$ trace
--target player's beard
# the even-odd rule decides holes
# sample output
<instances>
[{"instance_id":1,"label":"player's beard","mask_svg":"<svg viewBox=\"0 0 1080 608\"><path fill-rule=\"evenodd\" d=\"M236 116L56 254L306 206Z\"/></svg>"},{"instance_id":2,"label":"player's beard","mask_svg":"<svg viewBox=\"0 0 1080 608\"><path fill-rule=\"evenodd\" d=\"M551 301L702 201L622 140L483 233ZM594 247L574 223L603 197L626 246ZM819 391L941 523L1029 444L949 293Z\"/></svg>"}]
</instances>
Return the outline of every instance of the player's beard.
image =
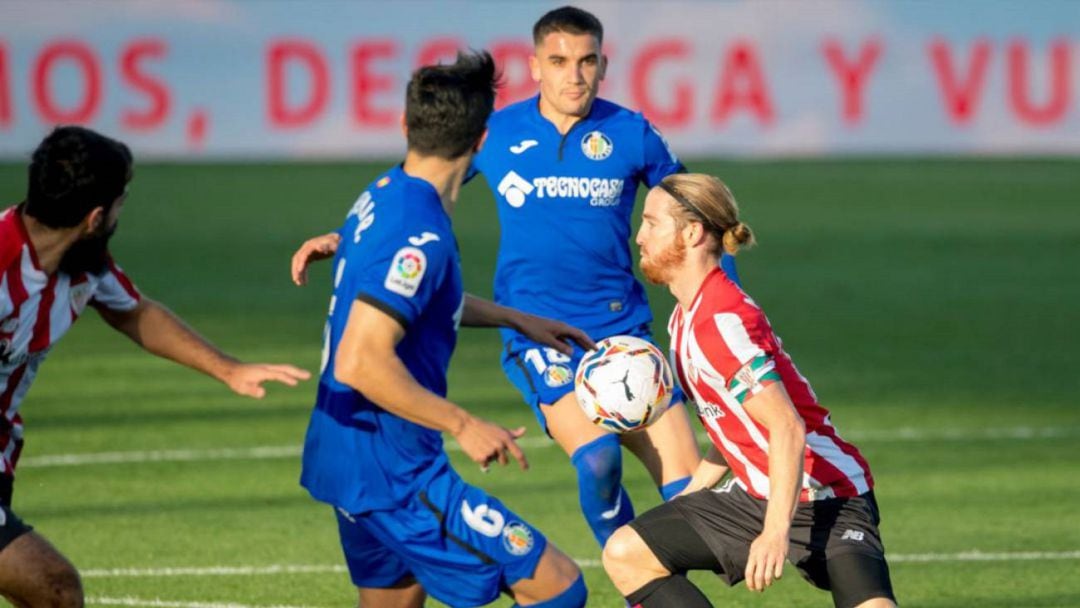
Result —
<instances>
[{"instance_id":1,"label":"player's beard","mask_svg":"<svg viewBox=\"0 0 1080 608\"><path fill-rule=\"evenodd\" d=\"M686 245L681 233L677 233L673 242L662 250L640 260L640 268L646 279L651 283L661 285L670 283L674 268L681 266L686 258Z\"/></svg>"},{"instance_id":2,"label":"player's beard","mask_svg":"<svg viewBox=\"0 0 1080 608\"><path fill-rule=\"evenodd\" d=\"M117 226L115 223L110 229L100 234L78 241L67 250L60 261L59 270L71 276L76 276L83 273L98 275L102 274L107 270L108 262L108 242L115 232Z\"/></svg>"}]
</instances>

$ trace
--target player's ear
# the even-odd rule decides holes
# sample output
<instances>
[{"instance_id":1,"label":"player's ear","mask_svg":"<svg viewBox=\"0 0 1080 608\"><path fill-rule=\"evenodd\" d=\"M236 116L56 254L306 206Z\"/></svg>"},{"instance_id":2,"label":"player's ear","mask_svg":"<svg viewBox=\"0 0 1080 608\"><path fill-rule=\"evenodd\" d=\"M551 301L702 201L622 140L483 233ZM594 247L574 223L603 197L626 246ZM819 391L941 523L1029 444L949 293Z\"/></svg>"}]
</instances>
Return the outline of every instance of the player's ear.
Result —
<instances>
[{"instance_id":1,"label":"player's ear","mask_svg":"<svg viewBox=\"0 0 1080 608\"><path fill-rule=\"evenodd\" d=\"M604 80L608 63L607 55L601 54L598 68L599 80Z\"/></svg>"},{"instance_id":2,"label":"player's ear","mask_svg":"<svg viewBox=\"0 0 1080 608\"><path fill-rule=\"evenodd\" d=\"M106 213L103 207L99 206L87 213L80 225L80 231L82 236L90 236L100 231L104 225L106 217Z\"/></svg>"},{"instance_id":3,"label":"player's ear","mask_svg":"<svg viewBox=\"0 0 1080 608\"><path fill-rule=\"evenodd\" d=\"M403 136L407 137L408 130L406 118L406 115L403 111L400 117L400 124Z\"/></svg>"},{"instance_id":4,"label":"player's ear","mask_svg":"<svg viewBox=\"0 0 1080 608\"><path fill-rule=\"evenodd\" d=\"M529 66L531 77L534 82L539 83L541 80L540 61L535 52L529 56Z\"/></svg>"}]
</instances>

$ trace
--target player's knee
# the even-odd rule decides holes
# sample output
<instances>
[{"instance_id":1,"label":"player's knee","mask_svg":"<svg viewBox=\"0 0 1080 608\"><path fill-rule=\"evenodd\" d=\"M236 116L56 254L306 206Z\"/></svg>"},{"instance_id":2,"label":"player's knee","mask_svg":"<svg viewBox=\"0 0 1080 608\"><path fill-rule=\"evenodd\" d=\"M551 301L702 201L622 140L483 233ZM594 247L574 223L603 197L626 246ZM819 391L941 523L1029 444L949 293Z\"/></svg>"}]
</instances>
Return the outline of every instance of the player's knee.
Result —
<instances>
[{"instance_id":1,"label":"player's knee","mask_svg":"<svg viewBox=\"0 0 1080 608\"><path fill-rule=\"evenodd\" d=\"M42 591L45 601L42 605L53 606L60 608L82 608L84 604L84 594L80 576L75 568L67 560L60 562L53 562L41 573Z\"/></svg>"},{"instance_id":2,"label":"player's knee","mask_svg":"<svg viewBox=\"0 0 1080 608\"><path fill-rule=\"evenodd\" d=\"M571 461L578 472L580 482L587 484L615 488L620 483L622 468L622 455L618 435L604 435L579 447L571 457Z\"/></svg>"},{"instance_id":3,"label":"player's knee","mask_svg":"<svg viewBox=\"0 0 1080 608\"><path fill-rule=\"evenodd\" d=\"M605 569L609 574L615 574L633 566L633 564L640 562L640 558L649 550L641 538L630 526L622 526L609 538L603 549L602 556L602 562Z\"/></svg>"}]
</instances>

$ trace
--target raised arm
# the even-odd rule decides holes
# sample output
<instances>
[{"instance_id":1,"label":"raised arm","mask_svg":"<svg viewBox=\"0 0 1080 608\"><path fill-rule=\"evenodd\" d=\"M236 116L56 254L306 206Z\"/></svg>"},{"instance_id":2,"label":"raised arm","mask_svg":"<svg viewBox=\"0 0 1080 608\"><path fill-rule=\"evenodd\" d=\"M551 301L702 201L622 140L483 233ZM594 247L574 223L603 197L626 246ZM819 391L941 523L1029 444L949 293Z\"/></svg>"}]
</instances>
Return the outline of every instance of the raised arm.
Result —
<instances>
[{"instance_id":1,"label":"raised arm","mask_svg":"<svg viewBox=\"0 0 1080 608\"><path fill-rule=\"evenodd\" d=\"M99 313L108 324L151 353L194 369L223 382L237 394L261 399L265 394L264 382L275 381L291 386L310 377L309 372L291 365L281 364L243 363L220 350L160 303L145 297L133 308L124 312L98 306Z\"/></svg>"}]
</instances>

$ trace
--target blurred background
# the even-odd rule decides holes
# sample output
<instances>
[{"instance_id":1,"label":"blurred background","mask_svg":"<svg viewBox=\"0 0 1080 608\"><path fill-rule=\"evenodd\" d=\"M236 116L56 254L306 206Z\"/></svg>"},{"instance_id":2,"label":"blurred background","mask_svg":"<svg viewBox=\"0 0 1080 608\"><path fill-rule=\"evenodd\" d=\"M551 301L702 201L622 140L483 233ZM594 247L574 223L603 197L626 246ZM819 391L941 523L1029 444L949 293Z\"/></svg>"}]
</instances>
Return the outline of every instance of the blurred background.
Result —
<instances>
[{"instance_id":1,"label":"blurred background","mask_svg":"<svg viewBox=\"0 0 1080 608\"><path fill-rule=\"evenodd\" d=\"M865 451L875 474L884 532L900 603L912 606L1080 606L1080 514L1080 373L1080 2L789 1L580 2L603 21L610 67L600 95L645 112L692 170L717 174L732 187L761 244L738 257L744 287L761 305L843 434ZM0 1L0 200L22 201L28 155L54 124L82 123L128 143L136 154L136 175L112 250L143 292L168 304L218 344L248 360L287 360L317 372L330 269L314 268L310 286L296 289L288 280L288 257L305 238L337 227L362 189L405 152L398 124L405 84L414 67L450 58L460 46L491 49L505 73L500 105L535 94L527 68L533 21L562 3L499 1L308 2L256 0ZM89 314L55 350L22 408L28 436L16 486L15 510L62 549L83 572L90 606L337 606L355 603L329 508L311 501L297 484L299 449L316 386L273 390L264 402L247 402L201 376L145 356ZM524 444L534 466L527 474L507 468L482 476L447 442L461 473L523 513L584 566L594 606L620 606L578 509L573 472L502 375L495 331L463 331L450 379L452 399L485 417L530 428ZM483 180L467 185L455 215L469 291L490 296L498 233L493 200ZM793 572L762 596L724 587L707 573L696 578L719 606L830 606L829 595L809 588ZM660 501L645 472L628 457L627 484L639 513ZM657 336L665 344L670 295L650 289ZM588 272L582 261L566 260L567 272Z\"/></svg>"}]
</instances>

